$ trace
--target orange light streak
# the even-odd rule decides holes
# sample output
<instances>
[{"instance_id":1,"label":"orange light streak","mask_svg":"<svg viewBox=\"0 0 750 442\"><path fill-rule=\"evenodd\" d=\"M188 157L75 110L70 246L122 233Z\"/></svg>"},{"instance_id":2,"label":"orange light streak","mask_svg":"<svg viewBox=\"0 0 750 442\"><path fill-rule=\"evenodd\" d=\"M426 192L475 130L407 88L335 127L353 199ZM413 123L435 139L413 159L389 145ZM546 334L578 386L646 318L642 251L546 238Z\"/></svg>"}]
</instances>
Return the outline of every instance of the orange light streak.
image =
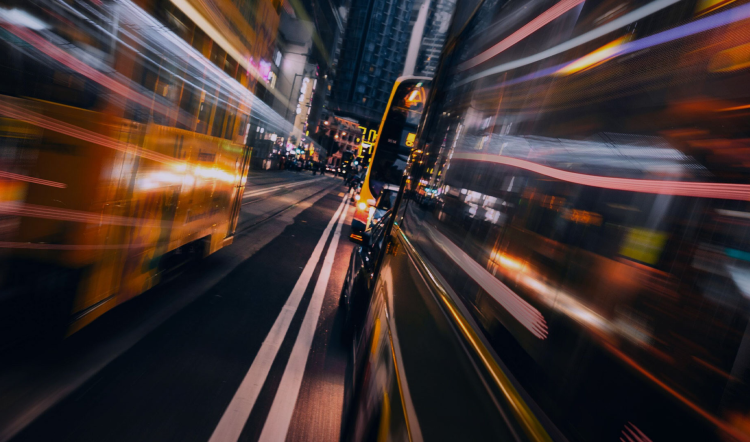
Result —
<instances>
[{"instance_id":1,"label":"orange light streak","mask_svg":"<svg viewBox=\"0 0 750 442\"><path fill-rule=\"evenodd\" d=\"M586 55L566 65L555 73L557 75L568 75L590 69L603 63L617 55L617 48L631 39L628 35L617 39Z\"/></svg>"},{"instance_id":2,"label":"orange light streak","mask_svg":"<svg viewBox=\"0 0 750 442\"><path fill-rule=\"evenodd\" d=\"M0 171L0 178L11 179L11 180L22 181L37 184L53 187L60 188L65 188L68 186L66 184L53 181L46 180L13 173L9 172Z\"/></svg>"},{"instance_id":3,"label":"orange light streak","mask_svg":"<svg viewBox=\"0 0 750 442\"><path fill-rule=\"evenodd\" d=\"M717 112L725 112L730 111L741 110L750 109L750 105L741 105L743 106L738 106L720 109L717 110Z\"/></svg>"}]
</instances>

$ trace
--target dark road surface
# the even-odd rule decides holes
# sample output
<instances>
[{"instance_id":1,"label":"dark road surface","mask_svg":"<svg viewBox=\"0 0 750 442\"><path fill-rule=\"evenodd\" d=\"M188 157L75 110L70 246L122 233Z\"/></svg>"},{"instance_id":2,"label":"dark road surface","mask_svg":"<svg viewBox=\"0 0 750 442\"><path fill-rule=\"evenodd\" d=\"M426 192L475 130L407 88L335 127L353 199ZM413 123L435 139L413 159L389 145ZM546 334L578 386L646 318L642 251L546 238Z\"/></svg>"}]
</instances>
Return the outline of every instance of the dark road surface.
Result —
<instances>
[{"instance_id":1,"label":"dark road surface","mask_svg":"<svg viewBox=\"0 0 750 442\"><path fill-rule=\"evenodd\" d=\"M347 355L340 343L341 318L337 315L338 299L352 246L348 239L351 208L341 178L289 172L250 173L237 235L234 244L190 267L169 281L108 313L52 350L27 349L0 364L0 441L311 441L333 441L339 438L344 377Z\"/></svg>"}]
</instances>

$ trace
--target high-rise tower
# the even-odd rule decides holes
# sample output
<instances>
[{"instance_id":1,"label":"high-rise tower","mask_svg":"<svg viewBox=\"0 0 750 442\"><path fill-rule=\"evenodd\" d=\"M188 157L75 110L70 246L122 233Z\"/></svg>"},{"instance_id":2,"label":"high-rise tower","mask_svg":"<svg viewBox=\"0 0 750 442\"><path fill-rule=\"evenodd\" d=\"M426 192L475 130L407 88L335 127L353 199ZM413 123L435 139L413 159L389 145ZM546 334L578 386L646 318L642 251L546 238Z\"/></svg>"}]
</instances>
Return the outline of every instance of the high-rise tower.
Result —
<instances>
[{"instance_id":1,"label":"high-rise tower","mask_svg":"<svg viewBox=\"0 0 750 442\"><path fill-rule=\"evenodd\" d=\"M360 123L379 122L385 109L394 82L402 74L409 39L411 35L410 18L414 0L353 0L349 12L346 29L336 71L336 80L333 86L331 109L338 114L356 118Z\"/></svg>"},{"instance_id":2,"label":"high-rise tower","mask_svg":"<svg viewBox=\"0 0 750 442\"><path fill-rule=\"evenodd\" d=\"M443 49L451 22L451 18L455 8L456 0L423 0L423 8L426 9L425 14L424 26L419 39L419 47L417 51L413 72L404 72L405 75L413 75L433 77L437 69L440 55ZM419 30L416 28L412 34L412 38L416 38ZM418 19L415 27L421 24Z\"/></svg>"}]
</instances>

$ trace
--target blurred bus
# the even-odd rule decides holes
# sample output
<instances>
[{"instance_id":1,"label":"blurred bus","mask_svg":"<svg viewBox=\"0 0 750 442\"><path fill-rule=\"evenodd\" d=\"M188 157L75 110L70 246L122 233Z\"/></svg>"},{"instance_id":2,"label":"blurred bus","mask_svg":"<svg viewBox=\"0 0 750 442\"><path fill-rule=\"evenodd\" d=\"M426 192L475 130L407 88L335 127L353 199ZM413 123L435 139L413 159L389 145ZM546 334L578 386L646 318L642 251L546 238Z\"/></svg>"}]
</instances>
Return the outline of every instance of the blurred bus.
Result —
<instances>
[{"instance_id":1,"label":"blurred bus","mask_svg":"<svg viewBox=\"0 0 750 442\"><path fill-rule=\"evenodd\" d=\"M280 131L287 127L247 89L252 85L246 70L172 4L156 11L163 21L159 21L131 1L99 1L61 2L43 0L32 2L0 1L0 144L0 347L43 330L71 334L115 306L156 285L168 271L192 256L204 256L232 243L239 215L251 148L260 129Z\"/></svg>"},{"instance_id":2,"label":"blurred bus","mask_svg":"<svg viewBox=\"0 0 750 442\"><path fill-rule=\"evenodd\" d=\"M354 250L342 296L349 306L347 320L356 325L347 345L354 349L346 396L346 440L391 440L750 441L750 87L750 3L743 1L538 1L459 3L415 146L423 152L410 162L400 204L371 227L362 246Z\"/></svg>"},{"instance_id":3,"label":"blurred bus","mask_svg":"<svg viewBox=\"0 0 750 442\"><path fill-rule=\"evenodd\" d=\"M355 210L352 223L352 240L361 237L361 233L369 228L377 211L390 207L401 184L407 162L415 151L414 147L417 128L423 112L426 99L430 89L431 79L424 77L404 76L398 78L394 85L379 128L379 135L372 152L371 158Z\"/></svg>"}]
</instances>

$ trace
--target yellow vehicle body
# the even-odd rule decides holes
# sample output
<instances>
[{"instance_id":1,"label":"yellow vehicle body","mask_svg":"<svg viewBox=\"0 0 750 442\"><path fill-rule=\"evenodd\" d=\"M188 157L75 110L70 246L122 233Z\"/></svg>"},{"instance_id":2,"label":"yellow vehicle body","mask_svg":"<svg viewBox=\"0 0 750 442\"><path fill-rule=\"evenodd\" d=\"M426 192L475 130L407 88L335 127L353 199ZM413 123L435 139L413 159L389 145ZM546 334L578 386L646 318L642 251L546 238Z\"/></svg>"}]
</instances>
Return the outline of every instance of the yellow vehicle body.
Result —
<instances>
[{"instance_id":1,"label":"yellow vehicle body","mask_svg":"<svg viewBox=\"0 0 750 442\"><path fill-rule=\"evenodd\" d=\"M18 117L2 119L6 142L19 146L17 159L26 159L24 174L14 179L0 181L3 224L4 260L75 270L78 277L71 309L72 320L66 332L73 333L113 307L132 298L157 284L165 268L160 262L166 255L188 244L198 244L205 256L232 242L249 162L250 149L237 140L229 140L151 123L141 124L102 113L41 101L0 97L0 107ZM24 177L44 177L34 182L23 182Z\"/></svg>"}]
</instances>

